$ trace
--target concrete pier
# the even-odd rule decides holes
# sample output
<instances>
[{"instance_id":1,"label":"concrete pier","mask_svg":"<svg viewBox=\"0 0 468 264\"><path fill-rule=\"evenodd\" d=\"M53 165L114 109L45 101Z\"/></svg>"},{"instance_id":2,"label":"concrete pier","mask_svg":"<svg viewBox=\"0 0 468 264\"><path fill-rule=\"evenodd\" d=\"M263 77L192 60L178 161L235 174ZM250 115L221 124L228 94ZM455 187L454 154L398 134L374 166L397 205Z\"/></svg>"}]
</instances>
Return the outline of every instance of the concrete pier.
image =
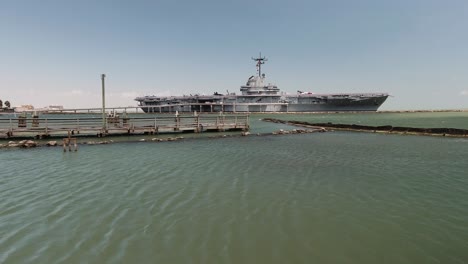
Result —
<instances>
[{"instance_id":1,"label":"concrete pier","mask_svg":"<svg viewBox=\"0 0 468 264\"><path fill-rule=\"evenodd\" d=\"M177 115L137 117L121 117L117 115L106 117L106 126L103 127L101 118L88 117L44 118L33 117L28 119L24 117L18 118L0 119L0 138L28 138L30 137L39 139L53 137L62 137L68 135L69 133L75 137L80 136L93 136L102 137L112 135L128 135L170 133L198 133L206 131L231 131L235 130L246 131L249 129L249 115L244 115L195 114L188 116Z\"/></svg>"}]
</instances>

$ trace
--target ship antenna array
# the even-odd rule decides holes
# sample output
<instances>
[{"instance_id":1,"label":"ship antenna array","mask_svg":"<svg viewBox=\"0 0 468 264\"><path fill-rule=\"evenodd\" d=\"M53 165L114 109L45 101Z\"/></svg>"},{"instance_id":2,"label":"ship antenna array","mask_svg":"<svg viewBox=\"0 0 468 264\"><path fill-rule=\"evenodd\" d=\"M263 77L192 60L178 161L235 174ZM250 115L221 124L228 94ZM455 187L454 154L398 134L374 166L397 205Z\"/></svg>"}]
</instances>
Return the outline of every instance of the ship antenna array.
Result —
<instances>
[{"instance_id":1,"label":"ship antenna array","mask_svg":"<svg viewBox=\"0 0 468 264\"><path fill-rule=\"evenodd\" d=\"M261 65L266 63L264 62L269 60L265 57L262 57L260 52L260 54L258 58L251 57L253 58L251 59L257 62L257 64L256 65L258 73L258 76L261 77Z\"/></svg>"}]
</instances>

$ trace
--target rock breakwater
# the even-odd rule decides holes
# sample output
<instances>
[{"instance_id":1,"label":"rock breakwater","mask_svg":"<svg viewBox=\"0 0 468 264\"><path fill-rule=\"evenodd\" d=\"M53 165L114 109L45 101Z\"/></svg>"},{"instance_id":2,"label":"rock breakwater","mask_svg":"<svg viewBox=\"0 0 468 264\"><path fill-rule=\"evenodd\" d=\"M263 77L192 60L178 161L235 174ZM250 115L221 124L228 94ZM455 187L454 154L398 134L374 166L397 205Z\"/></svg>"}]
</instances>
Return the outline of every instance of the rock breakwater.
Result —
<instances>
[{"instance_id":1,"label":"rock breakwater","mask_svg":"<svg viewBox=\"0 0 468 264\"><path fill-rule=\"evenodd\" d=\"M328 129L343 130L352 131L375 132L382 132L400 134L424 135L439 136L466 137L468 136L468 129L448 128L427 128L409 127L393 126L389 125L381 126L373 126L350 124L319 123L313 123L301 121L289 121L271 118L266 118L262 120L264 121L285 124L306 127L311 127Z\"/></svg>"}]
</instances>

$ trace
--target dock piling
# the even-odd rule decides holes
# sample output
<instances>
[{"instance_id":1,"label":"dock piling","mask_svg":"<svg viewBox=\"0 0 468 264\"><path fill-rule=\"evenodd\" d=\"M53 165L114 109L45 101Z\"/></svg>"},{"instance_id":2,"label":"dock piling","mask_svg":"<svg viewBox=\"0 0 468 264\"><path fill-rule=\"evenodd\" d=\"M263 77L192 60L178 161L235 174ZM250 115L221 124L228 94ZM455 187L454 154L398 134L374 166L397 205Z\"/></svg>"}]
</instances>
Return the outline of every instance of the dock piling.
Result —
<instances>
[{"instance_id":1,"label":"dock piling","mask_svg":"<svg viewBox=\"0 0 468 264\"><path fill-rule=\"evenodd\" d=\"M68 133L68 137L63 139L63 152L66 152L68 146L68 151L71 152L72 150L72 143L74 147L74 149L75 153L78 149L77 143L77 139L75 138L71 138L71 136L73 133L74 132L69 130Z\"/></svg>"}]
</instances>

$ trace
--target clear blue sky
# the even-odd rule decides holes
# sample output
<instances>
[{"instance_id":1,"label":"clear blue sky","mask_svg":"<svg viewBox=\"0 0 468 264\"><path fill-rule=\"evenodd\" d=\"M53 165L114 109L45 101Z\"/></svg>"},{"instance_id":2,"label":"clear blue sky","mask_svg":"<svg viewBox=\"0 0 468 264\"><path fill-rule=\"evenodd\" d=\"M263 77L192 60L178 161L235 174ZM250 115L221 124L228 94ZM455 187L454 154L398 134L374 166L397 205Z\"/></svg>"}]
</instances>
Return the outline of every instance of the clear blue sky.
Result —
<instances>
[{"instance_id":1,"label":"clear blue sky","mask_svg":"<svg viewBox=\"0 0 468 264\"><path fill-rule=\"evenodd\" d=\"M255 73L255 64L249 59L261 52L270 59L263 68L269 81L278 85L281 90L291 93L301 90L319 93L336 92L387 92L393 95L380 109L439 109L468 108L468 0L388 0L259 1L184 1L180 0L160 1L134 1L0 0L0 99L11 101L13 105L32 104L36 107L58 104L67 107L100 107L100 73L107 74L107 105L112 106L137 105L132 99L138 95L173 95L194 93L237 92L249 76Z\"/></svg>"}]
</instances>

